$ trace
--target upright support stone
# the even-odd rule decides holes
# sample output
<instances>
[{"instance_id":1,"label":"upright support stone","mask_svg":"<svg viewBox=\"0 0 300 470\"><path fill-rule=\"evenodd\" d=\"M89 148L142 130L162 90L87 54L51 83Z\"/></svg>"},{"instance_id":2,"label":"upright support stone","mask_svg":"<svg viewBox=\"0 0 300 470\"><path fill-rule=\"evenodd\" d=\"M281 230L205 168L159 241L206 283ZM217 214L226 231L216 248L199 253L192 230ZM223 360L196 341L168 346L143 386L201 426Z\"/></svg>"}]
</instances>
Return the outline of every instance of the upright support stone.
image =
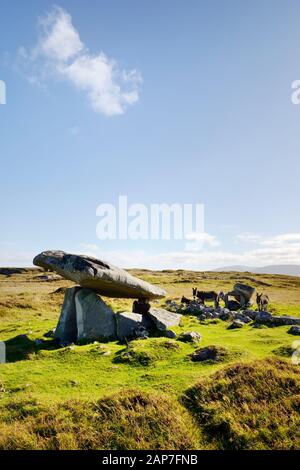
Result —
<instances>
[{"instance_id":1,"label":"upright support stone","mask_svg":"<svg viewBox=\"0 0 300 470\"><path fill-rule=\"evenodd\" d=\"M89 289L81 288L75 297L75 301L77 321L77 337L78 341L87 341L100 340L105 341L114 340L117 338L116 329L116 323L115 314L111 308L93 291Z\"/></svg>"},{"instance_id":2,"label":"upright support stone","mask_svg":"<svg viewBox=\"0 0 300 470\"><path fill-rule=\"evenodd\" d=\"M174 326L178 326L182 315L167 311L167 310L160 308L150 308L149 312L147 314L154 323L159 331L164 331Z\"/></svg>"},{"instance_id":3,"label":"upright support stone","mask_svg":"<svg viewBox=\"0 0 300 470\"><path fill-rule=\"evenodd\" d=\"M75 295L81 288L77 286L66 289L65 294L64 300L59 320L56 328L54 337L60 342L63 343L73 342L77 341L77 322L76 318Z\"/></svg>"},{"instance_id":4,"label":"upright support stone","mask_svg":"<svg viewBox=\"0 0 300 470\"><path fill-rule=\"evenodd\" d=\"M128 312L121 312L116 315L117 327L117 335L120 340L129 339L133 338L135 329L142 325L142 315L140 314Z\"/></svg>"}]
</instances>

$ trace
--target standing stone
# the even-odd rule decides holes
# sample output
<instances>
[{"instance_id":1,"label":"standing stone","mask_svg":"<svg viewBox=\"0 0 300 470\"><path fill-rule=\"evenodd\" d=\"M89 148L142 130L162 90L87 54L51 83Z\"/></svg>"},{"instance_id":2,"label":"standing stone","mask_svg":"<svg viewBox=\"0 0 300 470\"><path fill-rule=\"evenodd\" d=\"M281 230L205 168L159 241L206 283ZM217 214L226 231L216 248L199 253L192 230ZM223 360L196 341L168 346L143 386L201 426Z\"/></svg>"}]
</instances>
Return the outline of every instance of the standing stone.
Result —
<instances>
[{"instance_id":1,"label":"standing stone","mask_svg":"<svg viewBox=\"0 0 300 470\"><path fill-rule=\"evenodd\" d=\"M147 282L133 276L124 270L117 267L109 263L92 257L80 255L70 254L58 250L56 251L45 251L37 255L33 260L33 264L48 270L54 271L63 277L73 281L83 287L91 289L101 295L112 297L142 299L150 299L161 298L165 296L166 292L162 289Z\"/></svg>"},{"instance_id":2,"label":"standing stone","mask_svg":"<svg viewBox=\"0 0 300 470\"><path fill-rule=\"evenodd\" d=\"M111 308L92 290L83 288L79 290L75 296L75 301L77 321L77 329L78 333L77 337L78 341L89 341L100 340L104 341L115 340L117 336L116 331L116 323L115 314Z\"/></svg>"},{"instance_id":3,"label":"standing stone","mask_svg":"<svg viewBox=\"0 0 300 470\"><path fill-rule=\"evenodd\" d=\"M65 295L60 317L55 331L54 338L61 343L71 343L77 341L77 322L76 318L75 295L81 288L77 286L70 288L66 288Z\"/></svg>"},{"instance_id":4,"label":"standing stone","mask_svg":"<svg viewBox=\"0 0 300 470\"><path fill-rule=\"evenodd\" d=\"M182 315L171 312L164 309L158 308L151 308L148 313L147 315L149 316L156 326L158 330L163 331L167 330L172 327L177 326L179 325Z\"/></svg>"},{"instance_id":5,"label":"standing stone","mask_svg":"<svg viewBox=\"0 0 300 470\"><path fill-rule=\"evenodd\" d=\"M141 326L143 321L143 317L141 314L129 312L123 312L116 314L117 332L117 337L121 340L134 338L135 334L135 330Z\"/></svg>"}]
</instances>

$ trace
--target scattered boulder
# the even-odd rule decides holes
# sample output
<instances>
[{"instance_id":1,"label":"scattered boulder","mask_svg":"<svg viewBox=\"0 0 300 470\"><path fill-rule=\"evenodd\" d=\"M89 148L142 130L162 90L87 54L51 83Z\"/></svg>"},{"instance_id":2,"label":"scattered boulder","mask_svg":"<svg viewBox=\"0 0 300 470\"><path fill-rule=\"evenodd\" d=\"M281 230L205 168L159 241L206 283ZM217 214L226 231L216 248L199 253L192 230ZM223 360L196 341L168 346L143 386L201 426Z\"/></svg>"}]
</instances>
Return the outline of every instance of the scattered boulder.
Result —
<instances>
[{"instance_id":1,"label":"scattered boulder","mask_svg":"<svg viewBox=\"0 0 300 470\"><path fill-rule=\"evenodd\" d=\"M272 320L272 314L268 312L263 311L261 312L257 312L255 319L256 322L262 322L260 323L271 322Z\"/></svg>"},{"instance_id":2,"label":"scattered boulder","mask_svg":"<svg viewBox=\"0 0 300 470\"><path fill-rule=\"evenodd\" d=\"M117 338L116 323L116 316L112 309L92 290L83 288L78 291L75 296L75 301L77 321L77 337L78 341L85 341L104 340L102 341L114 340Z\"/></svg>"},{"instance_id":3,"label":"scattered boulder","mask_svg":"<svg viewBox=\"0 0 300 470\"><path fill-rule=\"evenodd\" d=\"M180 322L181 316L180 314L174 313L161 308L151 308L147 314L149 318L153 321L157 329L161 331L165 331L171 327L178 326Z\"/></svg>"},{"instance_id":4,"label":"scattered boulder","mask_svg":"<svg viewBox=\"0 0 300 470\"><path fill-rule=\"evenodd\" d=\"M193 332L193 331L191 332L184 332L179 335L178 340L184 342L188 342L197 343L201 341L202 337L198 332Z\"/></svg>"},{"instance_id":5,"label":"scattered boulder","mask_svg":"<svg viewBox=\"0 0 300 470\"><path fill-rule=\"evenodd\" d=\"M9 277L13 275L14 274L21 274L26 272L26 269L24 268L7 268L3 267L5 268L0 268L0 275L8 276Z\"/></svg>"},{"instance_id":6,"label":"scattered boulder","mask_svg":"<svg viewBox=\"0 0 300 470\"><path fill-rule=\"evenodd\" d=\"M233 320L233 321L228 327L228 329L239 329L243 327L244 325L244 323L240 320Z\"/></svg>"},{"instance_id":7,"label":"scattered boulder","mask_svg":"<svg viewBox=\"0 0 300 470\"><path fill-rule=\"evenodd\" d=\"M176 333L171 330L166 330L165 334L167 338L172 339L176 339L177 336Z\"/></svg>"},{"instance_id":8,"label":"scattered boulder","mask_svg":"<svg viewBox=\"0 0 300 470\"><path fill-rule=\"evenodd\" d=\"M297 325L300 325L300 318L288 316L273 316L272 319L272 324L276 326Z\"/></svg>"},{"instance_id":9,"label":"scattered boulder","mask_svg":"<svg viewBox=\"0 0 300 470\"><path fill-rule=\"evenodd\" d=\"M295 325L291 327L288 331L289 334L296 335L300 335L300 326Z\"/></svg>"},{"instance_id":10,"label":"scattered boulder","mask_svg":"<svg viewBox=\"0 0 300 470\"><path fill-rule=\"evenodd\" d=\"M241 313L234 313L234 317L233 315L234 320L239 320L244 323L248 323L252 321L251 318Z\"/></svg>"},{"instance_id":11,"label":"scattered boulder","mask_svg":"<svg viewBox=\"0 0 300 470\"><path fill-rule=\"evenodd\" d=\"M226 321L232 318L232 314L230 310L226 308L225 307L221 313L220 312L219 318L224 321Z\"/></svg>"},{"instance_id":12,"label":"scattered boulder","mask_svg":"<svg viewBox=\"0 0 300 470\"><path fill-rule=\"evenodd\" d=\"M114 266L111 264L95 258L81 255L69 254L62 251L44 251L34 258L33 263L37 266L54 271L65 278L73 281L85 288L89 288L98 293L110 297L130 298L139 299L148 299L163 298L166 293L164 290L145 281L139 279L131 275L124 270Z\"/></svg>"},{"instance_id":13,"label":"scattered boulder","mask_svg":"<svg viewBox=\"0 0 300 470\"><path fill-rule=\"evenodd\" d=\"M248 317L252 320L255 320L256 318L257 312L253 310L249 309L245 310L243 310L242 314Z\"/></svg>"},{"instance_id":14,"label":"scattered boulder","mask_svg":"<svg viewBox=\"0 0 300 470\"><path fill-rule=\"evenodd\" d=\"M228 351L226 348L218 346L211 345L203 348L198 349L190 355L191 360L194 362L201 362L205 361L220 362L226 360L229 355Z\"/></svg>"}]
</instances>

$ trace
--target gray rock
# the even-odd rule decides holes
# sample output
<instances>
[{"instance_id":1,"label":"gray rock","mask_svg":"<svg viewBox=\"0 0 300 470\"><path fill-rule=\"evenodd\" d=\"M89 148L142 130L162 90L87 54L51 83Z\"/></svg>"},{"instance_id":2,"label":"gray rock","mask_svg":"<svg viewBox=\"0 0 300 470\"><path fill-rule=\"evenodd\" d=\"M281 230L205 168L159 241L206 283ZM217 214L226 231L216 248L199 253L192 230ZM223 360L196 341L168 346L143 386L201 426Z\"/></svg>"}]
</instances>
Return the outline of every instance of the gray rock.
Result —
<instances>
[{"instance_id":1,"label":"gray rock","mask_svg":"<svg viewBox=\"0 0 300 470\"><path fill-rule=\"evenodd\" d=\"M92 290L83 288L78 291L75 296L75 301L77 321L77 337L78 341L89 341L100 340L105 341L117 339L116 316L112 309Z\"/></svg>"},{"instance_id":2,"label":"gray rock","mask_svg":"<svg viewBox=\"0 0 300 470\"><path fill-rule=\"evenodd\" d=\"M196 314L196 315L200 313L204 310L204 306L195 301L192 301L188 306L186 310L188 314L189 313L192 314Z\"/></svg>"},{"instance_id":3,"label":"gray rock","mask_svg":"<svg viewBox=\"0 0 300 470\"><path fill-rule=\"evenodd\" d=\"M172 339L176 339L177 336L176 333L171 330L166 330L165 334L167 338Z\"/></svg>"},{"instance_id":4,"label":"gray rock","mask_svg":"<svg viewBox=\"0 0 300 470\"><path fill-rule=\"evenodd\" d=\"M232 318L232 314L230 310L226 308L224 308L222 312L219 316L220 319L225 321L230 319Z\"/></svg>"},{"instance_id":5,"label":"gray rock","mask_svg":"<svg viewBox=\"0 0 300 470\"><path fill-rule=\"evenodd\" d=\"M184 332L179 335L178 340L181 341L186 342L190 342L197 343L201 341L202 337L198 332L193 332Z\"/></svg>"},{"instance_id":6,"label":"gray rock","mask_svg":"<svg viewBox=\"0 0 300 470\"><path fill-rule=\"evenodd\" d=\"M272 320L272 315L271 313L262 311L263 312L257 312L255 319L258 322L264 323L267 322L271 322Z\"/></svg>"},{"instance_id":7,"label":"gray rock","mask_svg":"<svg viewBox=\"0 0 300 470\"><path fill-rule=\"evenodd\" d=\"M300 318L296 317L286 316L273 316L272 319L272 324L276 325L275 326L294 325L300 325Z\"/></svg>"},{"instance_id":8,"label":"gray rock","mask_svg":"<svg viewBox=\"0 0 300 470\"><path fill-rule=\"evenodd\" d=\"M137 339L147 339L149 337L149 333L147 329L143 325L139 325L134 331L134 334Z\"/></svg>"},{"instance_id":9,"label":"gray rock","mask_svg":"<svg viewBox=\"0 0 300 470\"><path fill-rule=\"evenodd\" d=\"M110 297L154 299L164 297L166 292L162 289L149 283L139 279L131 275L124 270L114 266L111 264L91 257L72 254L68 254L62 251L44 251L34 258L33 263L37 266L54 271L65 278L73 281L83 287L91 289L100 294Z\"/></svg>"},{"instance_id":10,"label":"gray rock","mask_svg":"<svg viewBox=\"0 0 300 470\"><path fill-rule=\"evenodd\" d=\"M289 334L296 335L300 335L300 326L297 326L295 325L291 327L288 331Z\"/></svg>"},{"instance_id":11,"label":"gray rock","mask_svg":"<svg viewBox=\"0 0 300 470\"><path fill-rule=\"evenodd\" d=\"M220 362L224 361L227 357L228 356L228 352L225 348L212 345L214 346L208 346L197 350L190 355L191 360L194 362L211 361L216 362Z\"/></svg>"},{"instance_id":12,"label":"gray rock","mask_svg":"<svg viewBox=\"0 0 300 470\"><path fill-rule=\"evenodd\" d=\"M244 323L240 320L233 320L233 322L229 325L228 329L238 329L243 327L244 325Z\"/></svg>"},{"instance_id":13,"label":"gray rock","mask_svg":"<svg viewBox=\"0 0 300 470\"><path fill-rule=\"evenodd\" d=\"M252 320L255 320L257 313L257 312L253 310L248 309L243 311L243 314L248 317Z\"/></svg>"},{"instance_id":14,"label":"gray rock","mask_svg":"<svg viewBox=\"0 0 300 470\"><path fill-rule=\"evenodd\" d=\"M165 331L171 327L178 326L180 322L182 315L176 313L170 312L164 309L158 308L151 308L147 314L149 318L153 321L157 329L161 331Z\"/></svg>"},{"instance_id":15,"label":"gray rock","mask_svg":"<svg viewBox=\"0 0 300 470\"><path fill-rule=\"evenodd\" d=\"M235 312L234 314L234 318L235 320L239 320L243 322L243 323L247 323L251 322L251 318L248 318L250 317L243 315L245 314Z\"/></svg>"},{"instance_id":16,"label":"gray rock","mask_svg":"<svg viewBox=\"0 0 300 470\"><path fill-rule=\"evenodd\" d=\"M55 332L54 337L58 342L63 343L75 342L77 339L77 323L75 301L75 296L79 289L81 288L76 286L74 287L66 289L65 294L64 300L60 316Z\"/></svg>"},{"instance_id":17,"label":"gray rock","mask_svg":"<svg viewBox=\"0 0 300 470\"><path fill-rule=\"evenodd\" d=\"M137 313L127 312L121 312L116 314L117 331L117 335L118 339L122 340L127 339L131 339L137 336L136 332L142 325L144 329L145 328L142 324L143 320L143 315Z\"/></svg>"}]
</instances>

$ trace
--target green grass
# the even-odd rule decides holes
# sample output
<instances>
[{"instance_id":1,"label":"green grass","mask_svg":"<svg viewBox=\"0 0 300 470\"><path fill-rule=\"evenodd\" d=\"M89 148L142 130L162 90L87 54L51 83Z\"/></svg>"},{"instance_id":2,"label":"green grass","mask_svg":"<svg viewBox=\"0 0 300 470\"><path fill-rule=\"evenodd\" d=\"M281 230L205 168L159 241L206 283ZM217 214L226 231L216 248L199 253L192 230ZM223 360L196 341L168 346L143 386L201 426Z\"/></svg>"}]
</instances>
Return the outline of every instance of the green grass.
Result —
<instances>
[{"instance_id":1,"label":"green grass","mask_svg":"<svg viewBox=\"0 0 300 470\"><path fill-rule=\"evenodd\" d=\"M227 330L228 323L219 320L200 322L196 316L183 316L180 326L173 329L178 334L185 331L198 331L203 337L198 345L163 338L153 338L131 342L128 346L115 342L58 348L51 339L42 336L56 325L63 299L63 293L54 293L57 288L73 285L67 281L40 282L35 279L37 272L33 270L7 278L0 275L0 340L6 341L8 362L0 365L0 421L18 427L19 422L30 428L30 419L26 425L19 414L14 415L16 410L32 406L35 415L52 416L53 412L64 413L63 406L77 407L84 402L92 404L108 396L117 397L129 390L138 390L146 396L161 394L176 404L189 388L201 380L209 381L214 373L220 374L228 367L234 367L237 361L245 365L262 360L283 357L290 362L291 346L296 337L287 334L289 327L281 327L257 329L251 323L238 330ZM166 288L170 299L180 299L181 295L191 296L191 287L196 286L202 289L228 290L236 281L248 282L269 294L271 299L271 311L279 315L286 314L300 316L300 278L292 278L285 276L271 276L231 273L198 273L181 271L155 272L139 270L133 272L146 280ZM210 345L225 347L229 353L223 363L197 363L190 360L190 354L198 348ZM16 439L16 446L21 448L36 447L46 448L40 437L29 433L23 444ZM69 441L50 444L54 448L83 448L83 444L70 435ZM131 300L107 299L111 306L117 311L131 309ZM198 447L222 447L219 441L204 439ZM139 445L136 436L132 440L120 441L128 448ZM157 440L151 444L161 449L161 443ZM193 418L188 416L189 423L193 428ZM35 344L38 338L43 338L42 344ZM15 445L6 440L1 445ZM172 448L176 445L166 438ZM163 300L153 305L164 305ZM187 448L193 441L184 444ZM143 445L147 447L144 435ZM94 441L86 446L96 445ZM265 446L273 445L263 441ZM183 441L178 436L178 443Z\"/></svg>"}]
</instances>

